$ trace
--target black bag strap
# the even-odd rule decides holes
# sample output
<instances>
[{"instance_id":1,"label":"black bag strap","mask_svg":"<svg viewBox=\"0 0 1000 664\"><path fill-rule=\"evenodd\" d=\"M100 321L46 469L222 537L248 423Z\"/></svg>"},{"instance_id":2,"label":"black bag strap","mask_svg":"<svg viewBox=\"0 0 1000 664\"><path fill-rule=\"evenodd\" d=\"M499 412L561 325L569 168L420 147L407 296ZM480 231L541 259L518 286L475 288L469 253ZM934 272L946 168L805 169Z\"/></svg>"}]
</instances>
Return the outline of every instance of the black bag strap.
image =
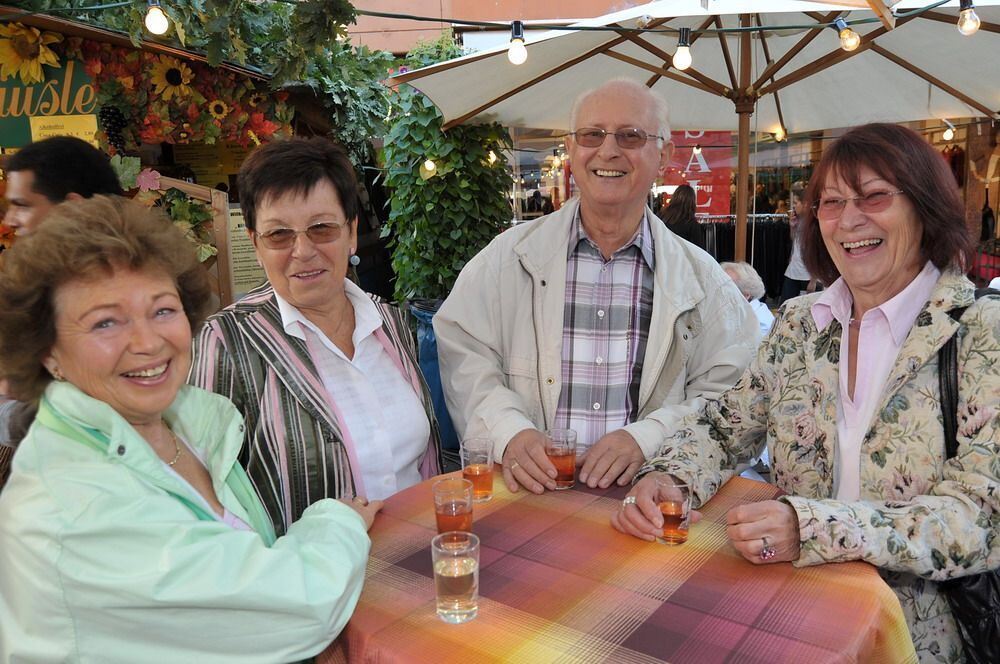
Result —
<instances>
[{"instance_id":1,"label":"black bag strap","mask_svg":"<svg viewBox=\"0 0 1000 664\"><path fill-rule=\"evenodd\" d=\"M955 456L957 452L958 371L957 362L958 345L956 332L939 350L939 385L947 458L949 459ZM989 288L981 288L975 290L975 300L979 299L985 295L1000 295L1000 290ZM960 307L948 311L949 315L956 321L960 321L967 307Z\"/></svg>"}]
</instances>

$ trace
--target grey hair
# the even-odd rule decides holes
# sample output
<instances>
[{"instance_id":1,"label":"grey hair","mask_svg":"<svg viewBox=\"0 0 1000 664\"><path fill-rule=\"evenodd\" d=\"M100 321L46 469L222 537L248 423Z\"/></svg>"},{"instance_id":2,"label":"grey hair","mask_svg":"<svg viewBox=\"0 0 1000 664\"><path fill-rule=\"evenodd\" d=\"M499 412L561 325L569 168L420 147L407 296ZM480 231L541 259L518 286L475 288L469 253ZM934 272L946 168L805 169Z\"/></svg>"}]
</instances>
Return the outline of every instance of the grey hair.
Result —
<instances>
[{"instance_id":1,"label":"grey hair","mask_svg":"<svg viewBox=\"0 0 1000 664\"><path fill-rule=\"evenodd\" d=\"M657 140L657 147L662 147L663 143L670 140L669 109L668 103L659 93L655 92L646 86L632 79L624 77L618 77L610 80L596 87L585 91L577 97L571 109L570 116L570 131L576 131L576 125L579 109L585 100L592 95L609 87L624 87L648 98L651 104L656 126L655 132L663 138Z\"/></svg>"},{"instance_id":2,"label":"grey hair","mask_svg":"<svg viewBox=\"0 0 1000 664\"><path fill-rule=\"evenodd\" d=\"M764 296L765 292L765 287L761 278L755 269L749 264L745 262L725 262L720 265L733 280L742 294L746 297L757 300Z\"/></svg>"}]
</instances>

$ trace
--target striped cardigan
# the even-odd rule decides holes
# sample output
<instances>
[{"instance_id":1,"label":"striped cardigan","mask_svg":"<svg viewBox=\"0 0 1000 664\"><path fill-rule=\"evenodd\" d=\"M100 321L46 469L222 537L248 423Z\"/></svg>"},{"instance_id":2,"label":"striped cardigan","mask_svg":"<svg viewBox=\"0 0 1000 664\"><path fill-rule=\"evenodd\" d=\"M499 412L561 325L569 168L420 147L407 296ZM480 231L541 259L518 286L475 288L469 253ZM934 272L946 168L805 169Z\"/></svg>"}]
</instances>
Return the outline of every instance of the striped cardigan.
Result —
<instances>
[{"instance_id":1,"label":"striped cardigan","mask_svg":"<svg viewBox=\"0 0 1000 664\"><path fill-rule=\"evenodd\" d=\"M303 341L285 334L272 287L265 283L209 319L194 341L194 361L188 382L230 398L246 419L246 439L240 457L278 533L282 535L310 504L327 497L337 498L357 496L361 476L349 437L346 443L339 410L321 380ZM384 324L375 334L420 395L431 427L427 450L419 467L424 479L439 473L442 466L438 429L430 394L418 368L414 341L403 311L372 296Z\"/></svg>"}]
</instances>

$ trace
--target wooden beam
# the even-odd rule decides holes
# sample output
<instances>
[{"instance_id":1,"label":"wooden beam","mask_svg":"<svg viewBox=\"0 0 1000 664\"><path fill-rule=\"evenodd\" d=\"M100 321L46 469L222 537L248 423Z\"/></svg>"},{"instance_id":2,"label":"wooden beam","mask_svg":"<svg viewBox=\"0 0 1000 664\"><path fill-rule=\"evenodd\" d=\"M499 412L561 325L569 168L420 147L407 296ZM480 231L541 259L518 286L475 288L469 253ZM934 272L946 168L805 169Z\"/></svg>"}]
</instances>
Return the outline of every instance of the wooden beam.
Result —
<instances>
[{"instance_id":1,"label":"wooden beam","mask_svg":"<svg viewBox=\"0 0 1000 664\"><path fill-rule=\"evenodd\" d=\"M998 118L998 112L991 110L988 106L973 99L932 75L904 60L895 54L878 45L873 44L871 50L883 57L923 79L966 104L974 108L990 118Z\"/></svg>"},{"instance_id":2,"label":"wooden beam","mask_svg":"<svg viewBox=\"0 0 1000 664\"><path fill-rule=\"evenodd\" d=\"M653 72L659 77L664 77L695 88L711 94L726 98L726 94L703 84L686 76L681 75L663 68L609 49L601 54L652 72Z\"/></svg>"},{"instance_id":3,"label":"wooden beam","mask_svg":"<svg viewBox=\"0 0 1000 664\"><path fill-rule=\"evenodd\" d=\"M725 97L728 89L722 84L694 69L690 68L682 72L714 91L717 95ZM631 34L623 34L624 37L665 62L672 61L672 56L656 46L641 38Z\"/></svg>"},{"instance_id":4,"label":"wooden beam","mask_svg":"<svg viewBox=\"0 0 1000 664\"><path fill-rule=\"evenodd\" d=\"M619 37L610 41L567 61L496 97L484 103L459 117L445 123L441 128L445 131L477 115L484 110L513 96L573 66L626 41L625 37Z\"/></svg>"},{"instance_id":5,"label":"wooden beam","mask_svg":"<svg viewBox=\"0 0 1000 664\"><path fill-rule=\"evenodd\" d=\"M773 94L777 114L779 119L779 125L786 134L787 138L787 129L784 120L779 97L777 93ZM765 35L763 31L760 31L759 37L766 61L771 63L771 58ZM763 25L759 13L754 15L758 26Z\"/></svg>"},{"instance_id":6,"label":"wooden beam","mask_svg":"<svg viewBox=\"0 0 1000 664\"><path fill-rule=\"evenodd\" d=\"M738 85L733 62L730 52L725 34L721 31L724 27L720 16L713 16L715 26L720 30L717 35L727 68L730 79L731 87L735 89Z\"/></svg>"},{"instance_id":7,"label":"wooden beam","mask_svg":"<svg viewBox=\"0 0 1000 664\"><path fill-rule=\"evenodd\" d=\"M691 45L692 47L695 43L702 35L698 30L703 30L713 23L714 17L708 17L699 27L695 29L691 39ZM651 88L656 83L660 77L655 75L646 81L646 86ZM668 68L672 66L672 57L664 60L664 68Z\"/></svg>"},{"instance_id":8,"label":"wooden beam","mask_svg":"<svg viewBox=\"0 0 1000 664\"><path fill-rule=\"evenodd\" d=\"M887 30L892 30L895 26L896 17L892 12L890 8L888 8L882 0L867 0L867 3L871 9L878 17Z\"/></svg>"},{"instance_id":9,"label":"wooden beam","mask_svg":"<svg viewBox=\"0 0 1000 664\"><path fill-rule=\"evenodd\" d=\"M953 25L957 25L957 16L949 15L944 13L932 11L927 11L918 15L917 18L947 23ZM980 31L996 33L1000 33L1000 24L983 21L981 20Z\"/></svg>"},{"instance_id":10,"label":"wooden beam","mask_svg":"<svg viewBox=\"0 0 1000 664\"><path fill-rule=\"evenodd\" d=\"M737 104L739 127L738 131L737 180L736 185L737 193L736 210L734 259L737 263L746 260L747 215L749 192L748 174L749 168L749 145L750 121L754 106L747 100ZM740 37L740 66L739 93L745 95L750 84L752 61L751 32L741 32ZM741 14L740 19L740 27L750 27L750 14Z\"/></svg>"},{"instance_id":11,"label":"wooden beam","mask_svg":"<svg viewBox=\"0 0 1000 664\"><path fill-rule=\"evenodd\" d=\"M824 16L809 14L824 26L810 31L798 42L791 48L777 61L768 65L758 78L754 81L753 87L758 90L764 82L770 79L793 58L818 36L821 34L827 23L837 17L841 12L837 10Z\"/></svg>"},{"instance_id":12,"label":"wooden beam","mask_svg":"<svg viewBox=\"0 0 1000 664\"><path fill-rule=\"evenodd\" d=\"M849 52L838 48L810 63L762 88L759 92L761 96L775 92L823 70L864 52L873 45L874 40L887 32L884 27L880 27L861 38L861 42L858 48ZM903 25L913 17L899 20L898 25Z\"/></svg>"}]
</instances>

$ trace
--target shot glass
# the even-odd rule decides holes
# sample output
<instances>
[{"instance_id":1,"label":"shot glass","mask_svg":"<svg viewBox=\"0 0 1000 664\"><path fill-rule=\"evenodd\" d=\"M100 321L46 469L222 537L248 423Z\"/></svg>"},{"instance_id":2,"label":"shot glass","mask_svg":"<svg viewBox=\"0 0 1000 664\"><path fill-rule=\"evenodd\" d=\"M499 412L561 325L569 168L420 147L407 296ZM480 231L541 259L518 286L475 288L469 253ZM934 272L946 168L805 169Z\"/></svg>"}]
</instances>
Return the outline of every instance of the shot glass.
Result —
<instances>
[{"instance_id":1,"label":"shot glass","mask_svg":"<svg viewBox=\"0 0 1000 664\"><path fill-rule=\"evenodd\" d=\"M478 503L490 501L493 493L493 472L494 466L492 441L487 438L472 438L461 441L460 452L463 478L472 482L473 486L473 500Z\"/></svg>"},{"instance_id":2,"label":"shot glass","mask_svg":"<svg viewBox=\"0 0 1000 664\"><path fill-rule=\"evenodd\" d=\"M465 532L447 532L434 537L431 546L436 595L436 606L437 614L442 621L455 624L466 622L475 618L478 611L479 559L479 539L476 535Z\"/></svg>"},{"instance_id":3,"label":"shot glass","mask_svg":"<svg viewBox=\"0 0 1000 664\"><path fill-rule=\"evenodd\" d=\"M438 533L444 533L452 531L460 531L471 532L473 516L473 484L469 480L458 478L448 478L437 481L432 487L435 507L435 513Z\"/></svg>"},{"instance_id":4,"label":"shot glass","mask_svg":"<svg viewBox=\"0 0 1000 664\"><path fill-rule=\"evenodd\" d=\"M562 490L572 488L575 483L575 475L577 436L576 431L569 429L551 429L546 432L545 452L551 463L555 466L557 474L555 480L556 490Z\"/></svg>"},{"instance_id":5,"label":"shot glass","mask_svg":"<svg viewBox=\"0 0 1000 664\"><path fill-rule=\"evenodd\" d=\"M687 541L690 515L690 492L687 484L669 476L657 477L655 499L663 518L662 536L658 540L663 543L670 545L682 544Z\"/></svg>"}]
</instances>

